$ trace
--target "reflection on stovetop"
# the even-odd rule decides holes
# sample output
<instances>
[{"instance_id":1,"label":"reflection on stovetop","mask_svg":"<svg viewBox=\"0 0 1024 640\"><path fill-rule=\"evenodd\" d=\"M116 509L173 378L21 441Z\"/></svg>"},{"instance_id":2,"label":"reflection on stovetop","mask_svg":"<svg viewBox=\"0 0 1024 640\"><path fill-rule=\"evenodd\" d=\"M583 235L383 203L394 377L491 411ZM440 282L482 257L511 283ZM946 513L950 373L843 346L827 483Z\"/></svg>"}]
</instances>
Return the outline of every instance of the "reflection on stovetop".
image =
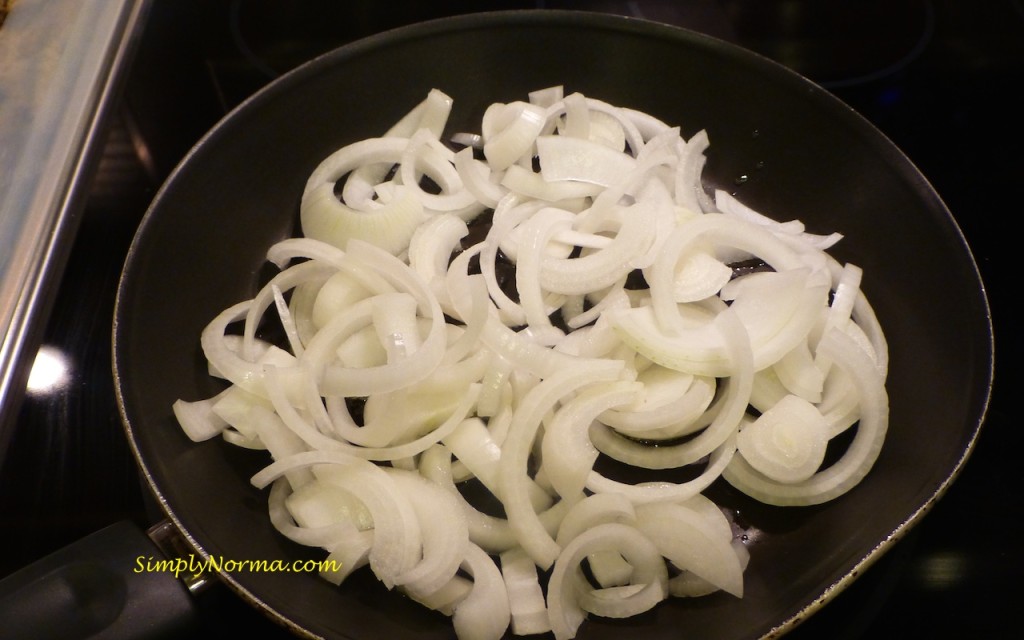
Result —
<instances>
[{"instance_id":1,"label":"reflection on stovetop","mask_svg":"<svg viewBox=\"0 0 1024 640\"><path fill-rule=\"evenodd\" d=\"M630 2L498 2L487 5L494 9L582 7L681 24L742 45L788 65L830 89L889 136L927 175L953 212L974 250L993 305L1000 367L987 425L963 474L924 522L831 604L791 633L793 638L1000 637L1014 624L1013 594L1024 563L1007 520L1024 477L1008 453L1019 445L1018 426L1010 424L1008 395L1021 375L1003 364L1007 356L1024 352L1008 321L1012 253L997 241L1006 233L995 226L1018 208L1015 188L1024 170L1020 121L1024 106L1014 87L1024 80L1024 11L1019 0L976 3L933 0L815 2L810 0L674 2L638 0ZM134 230L159 184L193 143L224 114L269 80L310 58L359 37L414 21L479 10L472 2L288 2L277 0L156 2L69 264L4 468L0 470L0 510L7 544L0 563L0 576L86 534L124 517L146 526L160 516L149 501L119 424L110 372L110 323L119 271ZM204 596L205 632L220 633L247 624L278 637L285 634L231 594L216 589Z\"/></svg>"}]
</instances>

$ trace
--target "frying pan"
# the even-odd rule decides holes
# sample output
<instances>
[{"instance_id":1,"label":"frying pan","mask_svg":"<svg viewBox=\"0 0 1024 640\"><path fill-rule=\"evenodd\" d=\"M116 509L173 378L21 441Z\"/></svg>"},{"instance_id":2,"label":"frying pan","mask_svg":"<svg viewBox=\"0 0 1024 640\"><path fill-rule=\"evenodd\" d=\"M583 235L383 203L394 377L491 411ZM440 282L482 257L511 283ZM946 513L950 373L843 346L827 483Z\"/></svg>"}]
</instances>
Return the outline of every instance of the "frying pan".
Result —
<instances>
[{"instance_id":1,"label":"frying pan","mask_svg":"<svg viewBox=\"0 0 1024 640\"><path fill-rule=\"evenodd\" d=\"M266 453L243 450L216 440L196 444L186 439L170 411L173 400L209 398L222 387L208 376L199 347L199 332L223 308L252 296L269 274L264 255L270 244L296 233L298 203L306 178L321 159L344 144L380 134L435 87L455 98L449 132L476 130L486 104L522 99L530 91L554 85L653 114L689 135L706 128L712 141L705 175L707 186L730 190L751 206L783 219L800 218L812 232L842 232L845 238L832 253L865 269L864 287L890 340L891 433L870 476L847 495L820 507L783 509L761 506L716 483L712 497L736 512L752 533L744 599L723 595L663 603L652 612L621 623L592 618L581 627L579 638L674 637L755 638L783 634L818 609L903 536L947 489L970 454L986 410L993 375L991 323L983 285L966 242L938 195L906 157L864 119L819 87L765 58L694 32L640 20L577 12L528 11L477 14L433 21L373 36L315 59L261 90L217 125L185 158L156 197L129 252L118 294L113 335L116 388L127 435L147 482L180 534L199 555L233 559L316 560L318 550L297 546L273 531L267 515L267 495L250 486L248 478L267 463ZM384 589L365 571L338 588L309 573L224 573L224 582L298 635L338 638L450 638L450 621Z\"/></svg>"}]
</instances>

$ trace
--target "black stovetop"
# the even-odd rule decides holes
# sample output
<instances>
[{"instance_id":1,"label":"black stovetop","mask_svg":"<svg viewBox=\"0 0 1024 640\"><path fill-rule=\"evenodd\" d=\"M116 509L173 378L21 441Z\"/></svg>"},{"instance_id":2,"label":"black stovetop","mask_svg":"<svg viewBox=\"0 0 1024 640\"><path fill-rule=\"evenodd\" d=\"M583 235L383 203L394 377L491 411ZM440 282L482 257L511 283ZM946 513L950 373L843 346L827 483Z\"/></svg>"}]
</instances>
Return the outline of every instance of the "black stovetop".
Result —
<instances>
[{"instance_id":1,"label":"black stovetop","mask_svg":"<svg viewBox=\"0 0 1024 640\"><path fill-rule=\"evenodd\" d=\"M1024 101L1018 95L1024 79L1024 3L1020 1L871 0L824 2L792 0L700 0L665 2L639 0L631 2L495 2L487 8L590 8L678 23L745 46L782 62L828 88L888 135L926 175L953 212L976 256L992 303L997 348L995 388L985 427L964 472L921 524L828 606L790 634L791 638L1006 637L1019 628L1016 600L1024 562L1010 518L1019 504L1024 465L1017 463L1021 427L1012 420L1010 397L1022 379L1011 359L1023 353L1009 304L1017 290L1008 222L1021 213L1019 189L1024 175ZM49 552L124 517L144 526L156 519L120 426L111 379L110 329L116 281L135 228L158 186L197 139L228 111L266 82L309 58L364 35L415 21L476 10L471 2L286 2L282 0L157 1L153 4L135 64L109 134L107 145L44 339L44 350L63 356L68 376L57 387L27 393L0 477L0 514L4 527L0 577ZM203 595L203 632L220 633L251 627L273 637L285 634L228 591L216 589Z\"/></svg>"}]
</instances>

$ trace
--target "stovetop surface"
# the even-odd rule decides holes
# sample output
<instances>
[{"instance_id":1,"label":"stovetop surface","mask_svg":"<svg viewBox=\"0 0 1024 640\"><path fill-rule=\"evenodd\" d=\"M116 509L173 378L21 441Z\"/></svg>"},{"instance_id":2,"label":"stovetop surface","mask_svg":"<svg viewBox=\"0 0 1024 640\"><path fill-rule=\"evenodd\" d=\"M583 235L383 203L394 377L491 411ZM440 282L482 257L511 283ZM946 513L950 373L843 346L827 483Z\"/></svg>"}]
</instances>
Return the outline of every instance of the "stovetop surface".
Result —
<instances>
[{"instance_id":1,"label":"stovetop surface","mask_svg":"<svg viewBox=\"0 0 1024 640\"><path fill-rule=\"evenodd\" d=\"M923 522L835 600L789 635L793 638L1002 637L1019 626L1015 600L1024 563L1011 521L1024 475L1016 457L1021 442L1019 425L1011 422L1011 398L1022 378L1011 359L1024 353L1010 307L1018 287L1008 222L1019 215L1024 162L1020 87L1024 80L1024 5L1018 0L984 2L908 0L897 2L723 1L534 3L498 2L488 8L588 8L677 23L739 44L784 63L829 89L889 136L925 174L953 212L975 254L992 304L997 349L995 386L986 425L963 473ZM110 371L110 332L114 295L124 257L136 227L156 189L190 146L224 114L274 77L316 55L357 38L406 23L476 10L470 2L296 3L269 0L155 3L104 154L45 336L43 352L63 363L64 376L27 394L0 478L0 516L6 526L0 576L114 521L126 518L145 526L157 518L121 429ZM286 634L225 589L203 594L203 635L251 627L279 637Z\"/></svg>"}]
</instances>

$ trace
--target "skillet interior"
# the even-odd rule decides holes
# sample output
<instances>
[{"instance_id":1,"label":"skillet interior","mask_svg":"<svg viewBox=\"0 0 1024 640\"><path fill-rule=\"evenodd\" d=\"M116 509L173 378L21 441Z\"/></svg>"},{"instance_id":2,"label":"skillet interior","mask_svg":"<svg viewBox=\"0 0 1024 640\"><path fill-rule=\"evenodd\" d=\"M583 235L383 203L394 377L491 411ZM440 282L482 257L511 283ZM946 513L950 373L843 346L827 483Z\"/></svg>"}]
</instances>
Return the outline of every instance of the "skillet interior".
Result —
<instances>
[{"instance_id":1,"label":"skillet interior","mask_svg":"<svg viewBox=\"0 0 1024 640\"><path fill-rule=\"evenodd\" d=\"M379 134L436 86L455 99L450 131L476 130L486 104L524 98L527 92L555 84L619 105L635 107L681 126L686 137L705 127L712 139L705 179L778 218L800 218L815 232L839 231L847 236L832 253L865 268L865 288L890 338L891 433L873 473L849 495L822 507L784 510L761 507L718 485L714 493L757 531L743 601L726 596L671 602L625 623L592 619L582 626L580 638L611 638L626 630L652 638L693 634L724 639L758 637L796 623L889 547L947 487L970 451L986 406L991 382L992 346L987 304L975 264L952 218L928 183L900 152L864 120L819 88L778 65L719 41L670 27L608 16L547 11L461 16L381 34L326 55L281 78L234 111L197 145L158 194L131 248L118 296L114 333L116 385L129 438L152 488L179 527L201 552L230 559L311 559L318 552L291 544L273 531L266 516L266 494L249 487L248 478L267 458L215 441L194 445L182 434L170 411L173 400L206 398L221 388L207 376L197 340L202 329L222 308L252 295L268 272L263 259L268 245L293 233L299 198L308 173L322 158L343 144ZM226 577L233 586L301 633L338 637L451 637L450 621L386 592L370 578L357 579L338 589L308 574L258 573Z\"/></svg>"}]
</instances>

